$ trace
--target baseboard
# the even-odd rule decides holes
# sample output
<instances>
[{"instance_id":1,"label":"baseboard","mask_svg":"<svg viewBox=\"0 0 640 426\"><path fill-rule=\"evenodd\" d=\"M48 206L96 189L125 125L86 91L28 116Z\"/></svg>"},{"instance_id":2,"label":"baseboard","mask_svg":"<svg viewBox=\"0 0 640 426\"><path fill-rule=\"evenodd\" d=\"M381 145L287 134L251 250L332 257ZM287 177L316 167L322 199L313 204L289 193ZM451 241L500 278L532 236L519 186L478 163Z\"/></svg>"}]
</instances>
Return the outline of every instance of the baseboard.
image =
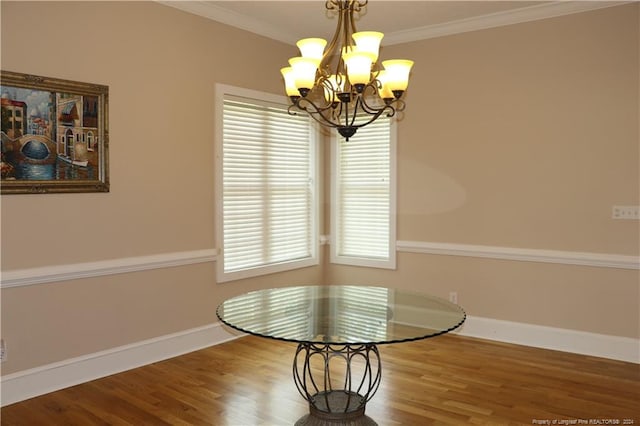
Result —
<instances>
[{"instance_id":1,"label":"baseboard","mask_svg":"<svg viewBox=\"0 0 640 426\"><path fill-rule=\"evenodd\" d=\"M119 347L26 370L3 376L0 380L0 407L58 390L121 372L181 355L231 340L239 336L220 323L216 323Z\"/></svg>"},{"instance_id":2,"label":"baseboard","mask_svg":"<svg viewBox=\"0 0 640 426\"><path fill-rule=\"evenodd\" d=\"M3 376L0 380L1 394L1 407L51 392L170 358L228 341L239 336L221 324L217 323L95 353ZM469 316L466 322L456 333L466 336L594 356L636 363L640 363L640 340L578 331Z\"/></svg>"},{"instance_id":3,"label":"baseboard","mask_svg":"<svg viewBox=\"0 0 640 426\"><path fill-rule=\"evenodd\" d=\"M485 318L471 316L467 316L467 319L457 333L463 336L475 337L490 340L561 351L611 359L640 364L640 339L600 334L574 330Z\"/></svg>"}]
</instances>

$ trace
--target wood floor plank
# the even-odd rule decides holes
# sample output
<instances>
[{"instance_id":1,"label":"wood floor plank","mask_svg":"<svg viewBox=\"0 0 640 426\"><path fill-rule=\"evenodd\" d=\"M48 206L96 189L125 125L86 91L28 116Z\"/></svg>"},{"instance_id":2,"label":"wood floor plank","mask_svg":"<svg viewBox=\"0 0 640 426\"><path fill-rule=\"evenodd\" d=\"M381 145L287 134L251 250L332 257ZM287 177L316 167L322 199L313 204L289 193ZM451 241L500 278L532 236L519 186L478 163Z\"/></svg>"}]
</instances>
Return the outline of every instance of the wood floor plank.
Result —
<instances>
[{"instance_id":1,"label":"wood floor plank","mask_svg":"<svg viewBox=\"0 0 640 426\"><path fill-rule=\"evenodd\" d=\"M407 425L530 425L540 421L601 424L605 421L640 425L640 365L611 360L449 335L416 342L380 346L383 374L381 386L367 407L367 414L382 426ZM216 425L222 426L291 425L308 411L307 404L298 393L292 379L292 366L295 344L249 336L219 345L4 407L0 412L1 424L9 426L94 425Z\"/></svg>"}]
</instances>

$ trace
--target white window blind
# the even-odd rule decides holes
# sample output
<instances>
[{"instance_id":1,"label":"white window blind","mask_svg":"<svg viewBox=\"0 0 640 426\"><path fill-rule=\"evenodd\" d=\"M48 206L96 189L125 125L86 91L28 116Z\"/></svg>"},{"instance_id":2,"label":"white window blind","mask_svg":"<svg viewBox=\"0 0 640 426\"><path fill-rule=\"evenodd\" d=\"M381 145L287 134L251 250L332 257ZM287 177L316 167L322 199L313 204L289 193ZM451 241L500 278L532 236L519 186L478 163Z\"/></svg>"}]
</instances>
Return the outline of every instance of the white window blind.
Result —
<instances>
[{"instance_id":1,"label":"white window blind","mask_svg":"<svg viewBox=\"0 0 640 426\"><path fill-rule=\"evenodd\" d=\"M255 99L251 99L225 94L223 98L222 137L222 227L222 272L218 280L241 278L305 266L315 263L315 175L312 127L307 117L289 115L285 105Z\"/></svg>"},{"instance_id":2,"label":"white window blind","mask_svg":"<svg viewBox=\"0 0 640 426\"><path fill-rule=\"evenodd\" d=\"M383 117L357 131L355 135L347 141L341 138L335 138L333 159L334 169L333 196L334 209L332 213L332 261L338 263L395 268L395 147L391 119Z\"/></svg>"}]
</instances>

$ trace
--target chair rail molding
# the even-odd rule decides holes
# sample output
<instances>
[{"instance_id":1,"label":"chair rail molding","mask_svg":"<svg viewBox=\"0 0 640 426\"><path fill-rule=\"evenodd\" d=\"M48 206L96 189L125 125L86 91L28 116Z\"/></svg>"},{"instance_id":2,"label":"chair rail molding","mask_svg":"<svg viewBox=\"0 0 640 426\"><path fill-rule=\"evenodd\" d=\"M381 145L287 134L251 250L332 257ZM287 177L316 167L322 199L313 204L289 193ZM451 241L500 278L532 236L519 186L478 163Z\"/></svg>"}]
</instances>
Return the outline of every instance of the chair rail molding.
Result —
<instances>
[{"instance_id":1,"label":"chair rail molding","mask_svg":"<svg viewBox=\"0 0 640 426\"><path fill-rule=\"evenodd\" d=\"M104 260L100 261L39 267L2 271L1 275L0 288L7 288L55 282L156 269L217 261L218 249L206 249ZM640 270L640 256L603 253L581 252L524 248L432 242L399 240L396 244L397 251L401 252L487 258L506 260L563 264L636 270ZM320 235L320 245L329 245L330 235Z\"/></svg>"},{"instance_id":2,"label":"chair rail molding","mask_svg":"<svg viewBox=\"0 0 640 426\"><path fill-rule=\"evenodd\" d=\"M397 241L397 250L402 252L472 257L519 261L563 264L636 270L640 270L640 256L623 255L619 254L584 252L538 249L462 244L436 242L408 241Z\"/></svg>"},{"instance_id":3,"label":"chair rail molding","mask_svg":"<svg viewBox=\"0 0 640 426\"><path fill-rule=\"evenodd\" d=\"M71 280L140 271L216 261L218 249L204 249L198 250L169 253L114 259L99 261L12 270L2 272L0 288L6 288Z\"/></svg>"}]
</instances>

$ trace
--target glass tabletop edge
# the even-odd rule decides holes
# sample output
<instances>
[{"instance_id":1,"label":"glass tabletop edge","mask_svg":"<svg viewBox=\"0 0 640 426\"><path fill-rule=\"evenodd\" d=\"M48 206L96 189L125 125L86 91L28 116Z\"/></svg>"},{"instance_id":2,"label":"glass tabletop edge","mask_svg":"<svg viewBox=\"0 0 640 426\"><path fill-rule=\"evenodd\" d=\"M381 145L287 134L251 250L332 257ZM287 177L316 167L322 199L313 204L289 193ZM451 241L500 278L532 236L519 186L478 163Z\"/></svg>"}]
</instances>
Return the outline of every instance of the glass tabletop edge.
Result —
<instances>
[{"instance_id":1,"label":"glass tabletop edge","mask_svg":"<svg viewBox=\"0 0 640 426\"><path fill-rule=\"evenodd\" d=\"M280 341L300 344L315 345L348 346L375 346L398 343L417 341L439 336L449 333L461 327L465 322L467 318L466 312L458 305L463 315L462 319L456 324L447 329L440 330L432 334L405 338L362 342L357 341L351 342L339 341L341 342L309 339L295 339L264 334L242 328L232 324L223 319L218 310L223 306L224 302L221 302L216 309L216 315L220 322L233 329L249 335Z\"/></svg>"}]
</instances>

